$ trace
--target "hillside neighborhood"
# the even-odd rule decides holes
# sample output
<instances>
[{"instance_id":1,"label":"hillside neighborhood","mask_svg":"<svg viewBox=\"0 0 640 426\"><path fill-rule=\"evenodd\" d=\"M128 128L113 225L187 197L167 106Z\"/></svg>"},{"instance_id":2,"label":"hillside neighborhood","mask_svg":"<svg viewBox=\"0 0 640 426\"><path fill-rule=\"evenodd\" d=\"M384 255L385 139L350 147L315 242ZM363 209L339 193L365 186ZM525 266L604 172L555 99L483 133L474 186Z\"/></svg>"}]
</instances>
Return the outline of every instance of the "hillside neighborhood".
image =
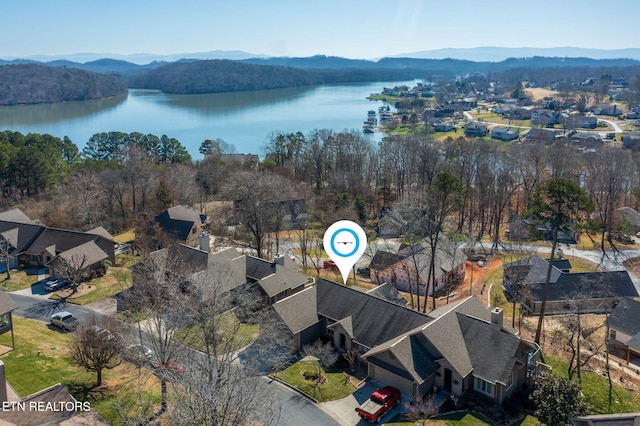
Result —
<instances>
[{"instance_id":1,"label":"hillside neighborhood","mask_svg":"<svg viewBox=\"0 0 640 426\"><path fill-rule=\"evenodd\" d=\"M81 152L72 141L47 135L0 132L0 183L5 201L0 216L0 424L354 425L377 421L400 425L480 424L485 425L638 425L640 415L640 79L622 67L604 70L531 68L525 75L511 69L491 75L481 73L385 88L368 98L382 105L368 111L362 130L274 133L265 139L264 157L236 152L224 140L205 139L199 149L204 159L195 161L179 141L168 136L114 131L94 134ZM334 239L323 239L331 226L344 221L357 225L363 236L342 228L354 240L338 241L353 252L335 257ZM200 66L196 61L182 63L180 70ZM340 261L358 252L350 265Z\"/></svg>"},{"instance_id":2,"label":"hillside neighborhood","mask_svg":"<svg viewBox=\"0 0 640 426\"><path fill-rule=\"evenodd\" d=\"M378 246L362 284L346 286L322 276L313 277L304 272L295 251L267 260L246 254L232 246L221 248L214 244L216 238L207 234L210 218L190 207L176 206L155 217L160 226L172 231L176 242L149 254L133 269L133 286L113 295L117 301L109 310L111 316L128 310L145 297L137 288L145 288L150 277L145 261L173 276L169 282L179 294L195 293L214 316L234 312L241 324L253 314L240 314L247 294L255 295L255 302L249 309L271 318L277 326L255 342L247 341L249 353L263 338L279 342L275 347L262 341L263 347L277 348L278 356L261 355L265 375L295 354L314 354L309 348L316 342L325 341L339 355L352 359L362 373L362 383L392 386L402 391L402 402L421 402L429 399L432 408L475 406L501 422L511 418L507 411L487 411L489 407L503 407L519 397L523 389L534 389L538 379L553 369L544 362L544 347L534 342L505 316L505 306L493 306L483 293L463 290L477 266L472 252L443 238L436 260L438 273L435 290L441 294L446 282L458 276L445 301L425 313L410 307L405 294L417 271L425 271L431 255L427 242L393 249L387 244ZM38 294L47 279L69 280L70 271L82 275L76 281L89 283L108 273L130 247L102 229L82 232L50 228L16 209L0 213L0 234L7 245L4 264L11 270L36 271L39 281L15 294ZM620 362L632 367L640 358L636 323L640 306L637 288L627 270L571 273L572 261L557 258L551 267L551 291L548 298L547 315L564 317L569 313L608 315L609 336L625 352ZM505 264L502 286L509 297L520 302L525 317L538 315L548 260L535 254ZM71 396L62 383L17 400L10 384L12 363L8 360L0 369L0 396L18 407L38 401L80 404L78 409L60 412L59 422L76 414L95 424L104 423L99 414ZM11 327L18 305L12 299L12 292L2 292L0 302L3 335L10 331L13 343L8 352L20 350L20 336ZM152 325L146 325L145 337L123 332L130 343L155 348ZM319 406L340 424L348 424L353 416L322 402ZM15 424L38 424L38 410L27 423L15 412L0 413L2 420ZM426 298L430 289L425 278L417 284L416 296ZM208 351L192 341L183 340L193 350ZM172 357L185 351L176 347L170 351ZM161 316L166 323L169 319L170 308ZM623 368L621 378L635 371ZM162 286L161 278L151 278L155 285ZM179 385L182 376L169 380ZM192 314L180 309L187 318Z\"/></svg>"}]
</instances>

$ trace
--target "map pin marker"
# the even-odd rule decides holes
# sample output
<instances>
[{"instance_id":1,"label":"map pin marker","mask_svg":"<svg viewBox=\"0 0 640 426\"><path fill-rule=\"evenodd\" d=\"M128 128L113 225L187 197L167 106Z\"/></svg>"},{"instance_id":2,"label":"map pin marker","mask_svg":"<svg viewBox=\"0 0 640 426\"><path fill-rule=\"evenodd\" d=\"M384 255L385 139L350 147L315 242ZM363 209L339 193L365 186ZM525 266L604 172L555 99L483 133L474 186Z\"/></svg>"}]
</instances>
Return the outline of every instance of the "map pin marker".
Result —
<instances>
[{"instance_id":1,"label":"map pin marker","mask_svg":"<svg viewBox=\"0 0 640 426\"><path fill-rule=\"evenodd\" d=\"M343 278L343 282L346 284L347 278L351 269L365 252L367 244L367 239L364 230L357 224L351 221L346 220L342 220L334 223L325 231L323 239L324 249L337 266Z\"/></svg>"}]
</instances>

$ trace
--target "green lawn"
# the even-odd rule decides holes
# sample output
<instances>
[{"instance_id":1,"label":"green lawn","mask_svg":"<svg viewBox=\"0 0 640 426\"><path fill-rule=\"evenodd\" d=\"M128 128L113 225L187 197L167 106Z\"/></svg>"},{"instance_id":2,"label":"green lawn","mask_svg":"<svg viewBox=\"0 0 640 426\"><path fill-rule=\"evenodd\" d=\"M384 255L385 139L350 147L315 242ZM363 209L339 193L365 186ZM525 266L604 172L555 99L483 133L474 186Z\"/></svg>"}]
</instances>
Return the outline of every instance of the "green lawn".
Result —
<instances>
[{"instance_id":1,"label":"green lawn","mask_svg":"<svg viewBox=\"0 0 640 426\"><path fill-rule=\"evenodd\" d=\"M216 324L211 324L211 329L217 330L219 342L216 350L220 353L224 351L231 352L251 344L259 335L259 328L258 324L253 324L241 323L232 312L226 312L211 320L216 322ZM184 327L176 332L176 336L179 340L184 341L197 348L203 350L205 349L204 339L197 327Z\"/></svg>"},{"instance_id":2,"label":"green lawn","mask_svg":"<svg viewBox=\"0 0 640 426\"><path fill-rule=\"evenodd\" d=\"M492 426L497 425L487 418L477 413L462 412L458 413L448 414L434 416L427 424L459 426ZM538 425L538 420L532 416L527 416L522 420L511 425L512 426L534 426ZM400 415L396 415L391 422L385 424L388 426L412 426L416 423L407 421L400 421Z\"/></svg>"},{"instance_id":3,"label":"green lawn","mask_svg":"<svg viewBox=\"0 0 640 426\"><path fill-rule=\"evenodd\" d=\"M306 372L315 372L319 361L302 360L295 363L283 371L278 373L277 377L290 385L311 396L320 402L333 400L342 398L349 395L355 391L355 389L342 372L332 369L327 369L324 373L326 380L324 383L318 385L314 381L305 379L303 375Z\"/></svg>"},{"instance_id":4,"label":"green lawn","mask_svg":"<svg viewBox=\"0 0 640 426\"><path fill-rule=\"evenodd\" d=\"M94 387L96 375L77 366L69 356L68 351L70 335L49 328L43 322L13 317L16 349L7 353L0 358L4 362L8 381L20 397L25 397L58 383L66 384L73 396L80 401L89 401L92 408L99 412L111 424L120 424L120 417L114 405L134 395L141 395L152 403L159 403L160 386L156 377L144 369L139 370L130 364L124 363L113 369L103 371L103 385L99 388ZM0 336L0 344L11 347L11 333Z\"/></svg>"},{"instance_id":5,"label":"green lawn","mask_svg":"<svg viewBox=\"0 0 640 426\"><path fill-rule=\"evenodd\" d=\"M13 291L24 289L28 288L35 284L38 280L38 275L29 275L23 270L20 271L16 270L10 270L11 279L7 280L6 277L6 272L1 274L0 283L0 288L4 290Z\"/></svg>"},{"instance_id":6,"label":"green lawn","mask_svg":"<svg viewBox=\"0 0 640 426\"><path fill-rule=\"evenodd\" d=\"M640 394L623 388L614 383L612 404L609 408L608 399L608 394L609 386L606 378L593 372L582 371L582 382L580 386L585 399L589 406L590 414L601 414L625 412L640 412ZM566 378L568 362L557 358L546 357L544 362L553 367L553 372Z\"/></svg>"}]
</instances>

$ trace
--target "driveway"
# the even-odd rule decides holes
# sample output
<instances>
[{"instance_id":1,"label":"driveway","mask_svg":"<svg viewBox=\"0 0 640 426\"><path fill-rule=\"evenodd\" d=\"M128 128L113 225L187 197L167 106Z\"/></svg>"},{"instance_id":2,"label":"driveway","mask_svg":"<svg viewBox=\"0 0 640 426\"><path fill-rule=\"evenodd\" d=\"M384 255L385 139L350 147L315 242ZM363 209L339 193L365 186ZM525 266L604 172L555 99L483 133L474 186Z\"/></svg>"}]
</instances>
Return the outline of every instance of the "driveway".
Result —
<instances>
[{"instance_id":1,"label":"driveway","mask_svg":"<svg viewBox=\"0 0 640 426\"><path fill-rule=\"evenodd\" d=\"M13 294L27 296L32 296L47 299L54 293L45 290L44 285L48 278L45 279L41 280L27 288L20 290L18 290L11 293Z\"/></svg>"},{"instance_id":2,"label":"driveway","mask_svg":"<svg viewBox=\"0 0 640 426\"><path fill-rule=\"evenodd\" d=\"M337 421L343 426L366 425L371 424L361 418L355 410L358 407L369 398L372 393L377 389L385 385L374 380L370 380L362 387L347 397L337 400L319 403L320 408ZM409 396L403 394L401 404L397 407L392 408L383 418L383 422L388 422L397 414L405 411L404 403L410 400Z\"/></svg>"}]
</instances>

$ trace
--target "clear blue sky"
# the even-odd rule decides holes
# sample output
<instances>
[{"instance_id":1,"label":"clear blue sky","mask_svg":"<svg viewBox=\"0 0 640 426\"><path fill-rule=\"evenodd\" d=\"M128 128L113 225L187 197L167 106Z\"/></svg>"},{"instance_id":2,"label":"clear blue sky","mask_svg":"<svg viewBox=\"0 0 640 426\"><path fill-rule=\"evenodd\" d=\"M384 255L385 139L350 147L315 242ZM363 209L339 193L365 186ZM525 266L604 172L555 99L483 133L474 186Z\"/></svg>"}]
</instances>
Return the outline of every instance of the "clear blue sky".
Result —
<instances>
[{"instance_id":1,"label":"clear blue sky","mask_svg":"<svg viewBox=\"0 0 640 426\"><path fill-rule=\"evenodd\" d=\"M371 59L396 54L443 48L467 48L485 46L512 47L578 47L608 49L640 47L638 24L640 2L631 0L540 0L528 1L506 0L264 0L94 0L3 0L1 5L0 58L38 55L62 55L86 52L121 54L143 53L164 54L233 50L276 56L308 56L319 54Z\"/></svg>"}]
</instances>

